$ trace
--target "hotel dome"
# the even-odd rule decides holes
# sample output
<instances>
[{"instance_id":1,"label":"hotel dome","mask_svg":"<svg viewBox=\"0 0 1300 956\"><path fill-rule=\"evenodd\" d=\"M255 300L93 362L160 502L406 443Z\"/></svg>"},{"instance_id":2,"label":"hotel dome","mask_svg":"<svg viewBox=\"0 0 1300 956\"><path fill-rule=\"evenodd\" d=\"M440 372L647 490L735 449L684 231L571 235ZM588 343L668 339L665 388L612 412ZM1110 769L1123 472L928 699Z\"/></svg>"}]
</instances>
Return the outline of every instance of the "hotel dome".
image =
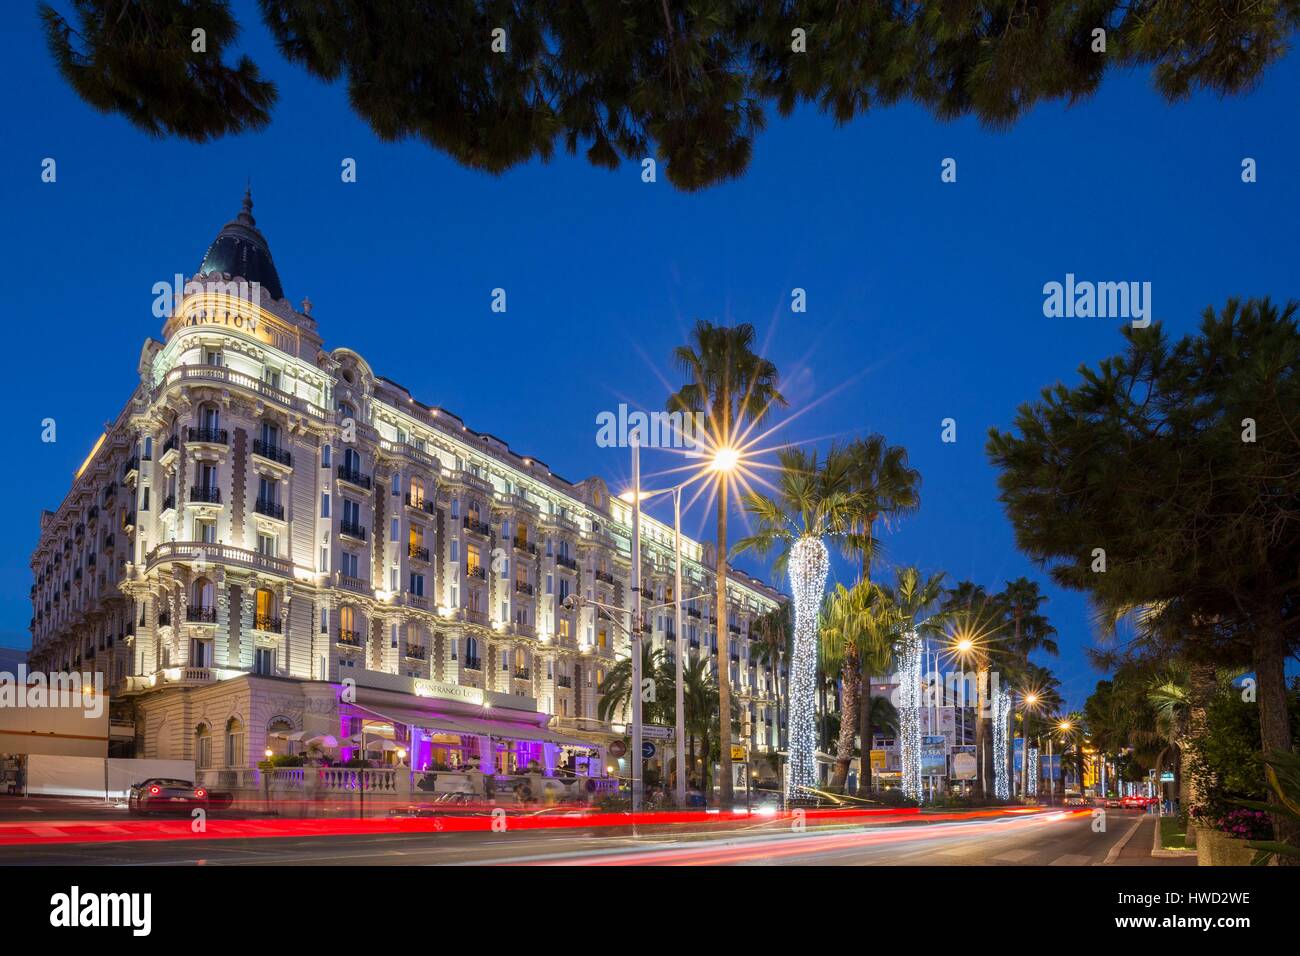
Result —
<instances>
[{"instance_id":1,"label":"hotel dome","mask_svg":"<svg viewBox=\"0 0 1300 956\"><path fill-rule=\"evenodd\" d=\"M284 299L282 286L265 237L256 227L252 212L251 191L246 191L240 213L223 227L209 247L198 270L198 274L222 273L260 284L273 299Z\"/></svg>"}]
</instances>

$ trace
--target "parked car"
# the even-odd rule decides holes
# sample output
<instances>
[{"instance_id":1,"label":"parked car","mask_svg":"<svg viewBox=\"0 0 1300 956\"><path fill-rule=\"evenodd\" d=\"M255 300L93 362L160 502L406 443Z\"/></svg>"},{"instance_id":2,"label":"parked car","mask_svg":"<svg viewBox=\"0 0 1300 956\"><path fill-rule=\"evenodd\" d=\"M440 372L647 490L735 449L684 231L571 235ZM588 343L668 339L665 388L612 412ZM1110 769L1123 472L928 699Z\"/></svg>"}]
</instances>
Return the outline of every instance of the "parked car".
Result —
<instances>
[{"instance_id":1,"label":"parked car","mask_svg":"<svg viewBox=\"0 0 1300 956\"><path fill-rule=\"evenodd\" d=\"M1158 798L1140 795L1129 795L1122 798L1121 803L1122 808L1129 809L1145 809L1156 802Z\"/></svg>"},{"instance_id":2,"label":"parked car","mask_svg":"<svg viewBox=\"0 0 1300 956\"><path fill-rule=\"evenodd\" d=\"M196 786L192 781L170 778L149 778L131 787L128 796L128 810L132 813L187 812L195 808L208 809L211 804L210 796L204 788Z\"/></svg>"},{"instance_id":3,"label":"parked car","mask_svg":"<svg viewBox=\"0 0 1300 956\"><path fill-rule=\"evenodd\" d=\"M1122 800L1118 798L1106 798L1104 801L1104 807L1108 809L1115 808L1122 808Z\"/></svg>"}]
</instances>

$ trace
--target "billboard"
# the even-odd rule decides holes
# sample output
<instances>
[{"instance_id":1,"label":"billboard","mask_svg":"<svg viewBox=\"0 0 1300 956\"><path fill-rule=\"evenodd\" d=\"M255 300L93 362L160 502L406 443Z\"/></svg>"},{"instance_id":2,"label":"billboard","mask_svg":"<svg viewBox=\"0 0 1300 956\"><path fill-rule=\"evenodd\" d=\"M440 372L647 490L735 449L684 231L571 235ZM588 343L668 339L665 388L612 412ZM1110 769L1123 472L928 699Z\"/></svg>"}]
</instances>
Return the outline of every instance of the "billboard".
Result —
<instances>
[{"instance_id":1,"label":"billboard","mask_svg":"<svg viewBox=\"0 0 1300 956\"><path fill-rule=\"evenodd\" d=\"M978 777L976 749L973 745L965 745L952 748L951 754L951 777L955 780L974 780Z\"/></svg>"},{"instance_id":2,"label":"billboard","mask_svg":"<svg viewBox=\"0 0 1300 956\"><path fill-rule=\"evenodd\" d=\"M947 738L941 734L923 736L921 750L921 776L947 777Z\"/></svg>"}]
</instances>

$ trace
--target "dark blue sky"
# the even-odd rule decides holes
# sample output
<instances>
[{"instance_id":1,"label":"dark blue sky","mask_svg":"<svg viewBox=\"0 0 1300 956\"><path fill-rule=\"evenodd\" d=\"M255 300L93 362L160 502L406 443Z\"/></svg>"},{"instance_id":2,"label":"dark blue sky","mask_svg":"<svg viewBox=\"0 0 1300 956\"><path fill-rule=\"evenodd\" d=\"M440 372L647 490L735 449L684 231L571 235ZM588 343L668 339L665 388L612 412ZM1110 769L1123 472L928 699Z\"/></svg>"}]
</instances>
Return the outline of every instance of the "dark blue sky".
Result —
<instances>
[{"instance_id":1,"label":"dark blue sky","mask_svg":"<svg viewBox=\"0 0 1300 956\"><path fill-rule=\"evenodd\" d=\"M7 227L0 238L10 371L6 443L14 453L0 477L8 518L0 529L0 644L26 644L30 553L37 539L41 507L57 507L79 462L131 393L141 343L161 330L150 310L154 282L193 272L216 231L237 212L246 177L252 176L255 210L292 301L310 295L327 347L354 347L382 373L575 480L597 473L621 488L629 471L623 453L595 447L595 415L624 401L657 408L678 377L668 358L696 318L754 323L796 409L824 399L788 428L791 438L878 432L907 447L924 476L923 509L887 539L888 559L999 587L1020 574L1046 578L1016 551L982 447L988 426L1009 424L1017 404L1118 349L1117 322L1043 318L1041 286L1072 272L1084 279L1152 281L1155 316L1178 333L1194 329L1201 309L1232 294L1292 296L1297 257L1294 96L1300 76L1295 56L1274 68L1253 95L1166 105L1141 74L1112 74L1097 97L1075 107L1041 106L1008 133L988 133L972 122L940 123L912 106L882 111L842 128L813 110L770 120L745 179L692 196L640 181L638 166L607 173L567 155L495 178L468 171L419 143L381 144L349 110L343 85L325 86L280 59L250 3L238 3L245 49L281 90L271 129L202 146L149 139L118 118L97 115L69 91L48 61L35 15L5 18L3 92L9 146L0 153ZM1081 704L1097 678L1082 654L1092 638L1084 599L1049 586L1049 613L1061 633L1062 657L1053 664L1073 705ZM691 533L712 534L703 507L688 515ZM808 313L790 313L790 289L807 289ZM940 183L942 158L958 159L958 183ZM940 420L957 419L958 443L940 443ZM358 160L358 183L340 182L342 157ZM1245 155L1259 163L1258 184L1239 181ZM58 183L40 183L42 158L58 161ZM40 443L40 421L56 418L58 443ZM509 293L506 315L488 309L494 286Z\"/></svg>"}]
</instances>

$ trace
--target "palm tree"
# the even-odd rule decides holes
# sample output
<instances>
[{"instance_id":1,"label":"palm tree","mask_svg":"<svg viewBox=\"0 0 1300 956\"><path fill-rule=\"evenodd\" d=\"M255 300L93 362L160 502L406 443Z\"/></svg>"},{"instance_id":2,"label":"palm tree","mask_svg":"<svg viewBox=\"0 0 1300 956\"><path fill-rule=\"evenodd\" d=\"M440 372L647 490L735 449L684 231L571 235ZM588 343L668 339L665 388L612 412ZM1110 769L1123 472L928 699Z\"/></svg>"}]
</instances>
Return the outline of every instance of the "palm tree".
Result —
<instances>
[{"instance_id":1,"label":"palm tree","mask_svg":"<svg viewBox=\"0 0 1300 956\"><path fill-rule=\"evenodd\" d=\"M846 782L857 731L856 721L860 675L858 648L867 628L868 605L875 602L870 586L860 582L849 589L838 583L824 602L820 626L821 667L825 673L832 674L838 671L840 675L840 723L836 748L836 760L830 783L832 789L842 790Z\"/></svg>"},{"instance_id":2,"label":"palm tree","mask_svg":"<svg viewBox=\"0 0 1300 956\"><path fill-rule=\"evenodd\" d=\"M893 588L881 590L885 610L881 618L884 630L892 636L896 654L902 657L915 653L921 638L941 635L949 615L938 605L945 592L943 585L945 572L938 572L923 580L919 570L913 566L896 569L896 579ZM919 731L919 675L912 673L900 673L900 735L906 747L903 754L903 790L914 798L920 798L920 754L911 754L905 744Z\"/></svg>"},{"instance_id":3,"label":"palm tree","mask_svg":"<svg viewBox=\"0 0 1300 956\"><path fill-rule=\"evenodd\" d=\"M680 346L673 352L676 363L690 380L668 399L667 408L670 412L707 413L708 427L715 449L731 449L744 433L746 422L756 422L764 418L773 404L787 404L777 387L779 376L774 364L754 353L755 329L747 323L731 327L717 326L700 319L692 331L690 344ZM730 712L729 653L726 606L728 480L726 470L718 469L715 624L717 641L719 712ZM720 741L722 768L721 799L728 807L734 798L731 763L730 728L723 723Z\"/></svg>"},{"instance_id":4,"label":"palm tree","mask_svg":"<svg viewBox=\"0 0 1300 956\"><path fill-rule=\"evenodd\" d=\"M689 654L683 661L683 686L684 728L687 736L688 754L687 781L695 770L697 758L697 740L701 743L704 765L701 769L701 788L708 795L712 789L711 758L719 716L717 682L704 655ZM675 720L675 687L672 669L665 668L665 678L670 691L664 695L667 709L666 721ZM739 719L739 709L733 700L731 725Z\"/></svg>"},{"instance_id":5,"label":"palm tree","mask_svg":"<svg viewBox=\"0 0 1300 956\"><path fill-rule=\"evenodd\" d=\"M890 446L882 435L874 433L853 443L849 451L852 461L850 485L855 497L855 513L851 522L851 532L846 539L846 551L859 557L861 564L861 579L866 583L871 581L871 567L879 549L876 526L879 521L887 528L900 518L916 511L920 504L920 472L909 465L906 449L901 446ZM869 788L872 779L869 762L871 727L869 707L861 707L859 718L859 736L863 744L859 769L859 789ZM868 658L860 656L860 686L868 688L863 700L869 699L871 673Z\"/></svg>"},{"instance_id":6,"label":"palm tree","mask_svg":"<svg viewBox=\"0 0 1300 956\"><path fill-rule=\"evenodd\" d=\"M1031 652L1040 650L1054 656L1058 655L1058 647L1053 639L1057 632L1039 609L1049 599L1041 593L1038 583L1023 577L1009 581L1003 591L993 599L1001 608L1007 622L1004 632L1006 636L1004 647L1009 656L1002 664L1008 684L1027 689L1038 689L1028 677L1032 670L1029 658ZM1008 747L1014 749L1014 719L1011 733L1007 742ZM1019 785L1023 786L1025 777L1021 776Z\"/></svg>"},{"instance_id":7,"label":"palm tree","mask_svg":"<svg viewBox=\"0 0 1300 956\"><path fill-rule=\"evenodd\" d=\"M644 642L641 648L641 674L643 682L649 679L653 691L651 700L643 700L643 718L650 723L660 723L666 709L670 718L675 705L672 671L667 667L664 652ZM597 718L606 723L630 706L632 689L632 660L630 656L618 660L608 672L602 685L602 695L597 708Z\"/></svg>"},{"instance_id":8,"label":"palm tree","mask_svg":"<svg viewBox=\"0 0 1300 956\"><path fill-rule=\"evenodd\" d=\"M829 556L823 537L848 532L854 499L847 485L851 460L842 450L832 447L822 462L816 452L787 447L780 452L780 469L774 498L755 492L746 496L745 507L754 522L754 532L737 543L736 552L752 550L764 558L776 550L773 572L779 574L788 568L793 593L795 625L790 677L788 797L801 794L816 785L814 704L817 657L817 615L829 569Z\"/></svg>"},{"instance_id":9,"label":"palm tree","mask_svg":"<svg viewBox=\"0 0 1300 956\"><path fill-rule=\"evenodd\" d=\"M975 744L978 763L977 777L981 796L987 798L990 794L993 771L992 734L992 704L990 700L991 645L997 640L1002 624L1002 612L983 586L967 580L959 582L947 592L942 605L961 636L971 640L970 654L976 667L977 702L975 724Z\"/></svg>"}]
</instances>

